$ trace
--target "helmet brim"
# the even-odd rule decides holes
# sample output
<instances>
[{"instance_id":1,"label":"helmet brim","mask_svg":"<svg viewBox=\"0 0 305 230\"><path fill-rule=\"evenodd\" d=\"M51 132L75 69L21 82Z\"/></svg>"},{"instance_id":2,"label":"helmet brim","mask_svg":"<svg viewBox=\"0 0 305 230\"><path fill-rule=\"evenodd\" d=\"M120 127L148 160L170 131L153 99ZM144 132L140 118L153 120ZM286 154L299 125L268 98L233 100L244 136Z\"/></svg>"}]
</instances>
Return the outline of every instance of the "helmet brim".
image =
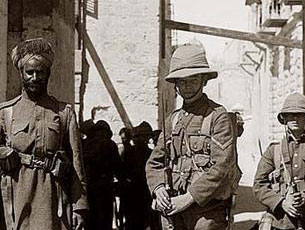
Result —
<instances>
[{"instance_id":1,"label":"helmet brim","mask_svg":"<svg viewBox=\"0 0 305 230\"><path fill-rule=\"evenodd\" d=\"M305 110L303 109L295 109L294 111L284 112L280 112L277 117L278 121L282 124L284 125L285 123L284 119L285 115L290 114L296 113L300 113L304 114L305 117Z\"/></svg>"},{"instance_id":2,"label":"helmet brim","mask_svg":"<svg viewBox=\"0 0 305 230\"><path fill-rule=\"evenodd\" d=\"M204 80L208 80L212 79L217 78L218 74L219 73L215 70L211 68L182 68L184 69L177 70L168 74L165 78L166 81L174 84L177 79L183 79L194 75L201 74L206 74L206 79Z\"/></svg>"}]
</instances>

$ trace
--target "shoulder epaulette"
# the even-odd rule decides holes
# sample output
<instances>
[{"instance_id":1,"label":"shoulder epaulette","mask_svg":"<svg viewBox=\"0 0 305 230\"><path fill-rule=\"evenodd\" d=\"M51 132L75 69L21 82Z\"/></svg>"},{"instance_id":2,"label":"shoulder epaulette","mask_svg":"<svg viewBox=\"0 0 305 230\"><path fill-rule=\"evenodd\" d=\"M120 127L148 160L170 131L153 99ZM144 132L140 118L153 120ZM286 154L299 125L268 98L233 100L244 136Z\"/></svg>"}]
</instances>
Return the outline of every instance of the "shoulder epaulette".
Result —
<instances>
[{"instance_id":1,"label":"shoulder epaulette","mask_svg":"<svg viewBox=\"0 0 305 230\"><path fill-rule=\"evenodd\" d=\"M15 104L21 99L21 95L18 96L8 101L4 102L0 104L0 110L14 105Z\"/></svg>"}]
</instances>

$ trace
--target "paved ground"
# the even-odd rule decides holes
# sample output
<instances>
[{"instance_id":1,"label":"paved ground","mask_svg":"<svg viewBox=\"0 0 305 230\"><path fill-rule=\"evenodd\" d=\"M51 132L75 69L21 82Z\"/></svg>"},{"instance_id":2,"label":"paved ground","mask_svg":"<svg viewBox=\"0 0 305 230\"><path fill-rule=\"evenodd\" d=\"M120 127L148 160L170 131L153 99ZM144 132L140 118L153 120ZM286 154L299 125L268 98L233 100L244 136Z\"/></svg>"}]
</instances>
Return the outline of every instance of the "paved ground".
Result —
<instances>
[{"instance_id":1,"label":"paved ground","mask_svg":"<svg viewBox=\"0 0 305 230\"><path fill-rule=\"evenodd\" d=\"M265 210L263 206L259 204L259 203L255 198L252 192L252 187L244 186L240 186L237 191L236 206L233 211L234 215L234 221L233 230L247 230L251 229L260 218L264 210Z\"/></svg>"},{"instance_id":2,"label":"paved ground","mask_svg":"<svg viewBox=\"0 0 305 230\"><path fill-rule=\"evenodd\" d=\"M252 187L248 186L239 186L238 191L237 189L236 205L234 209L233 208L234 219L233 230L251 230L251 229L260 218L265 209L264 208L255 198L252 191ZM112 228L116 230L118 229L114 222L114 228ZM119 199L117 201L119 204Z\"/></svg>"}]
</instances>

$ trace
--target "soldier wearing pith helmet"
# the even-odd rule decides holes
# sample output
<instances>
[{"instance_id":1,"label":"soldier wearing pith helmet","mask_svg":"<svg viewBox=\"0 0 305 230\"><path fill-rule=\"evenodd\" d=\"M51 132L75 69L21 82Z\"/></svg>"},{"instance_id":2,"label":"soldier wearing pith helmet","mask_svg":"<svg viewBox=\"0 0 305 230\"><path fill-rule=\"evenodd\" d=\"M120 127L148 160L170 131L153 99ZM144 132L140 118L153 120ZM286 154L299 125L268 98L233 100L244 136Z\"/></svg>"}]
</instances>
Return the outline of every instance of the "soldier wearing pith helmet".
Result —
<instances>
[{"instance_id":1,"label":"soldier wearing pith helmet","mask_svg":"<svg viewBox=\"0 0 305 230\"><path fill-rule=\"evenodd\" d=\"M283 125L285 130L284 136L280 142L271 143L260 160L255 177L253 189L255 195L261 203L267 207L267 212L263 217L261 223L262 229L305 229L304 211L305 173L305 162L304 164L305 155L305 96L299 93L294 93L287 96L283 104L282 108L277 117L279 123Z\"/></svg>"},{"instance_id":2,"label":"soldier wearing pith helmet","mask_svg":"<svg viewBox=\"0 0 305 230\"><path fill-rule=\"evenodd\" d=\"M162 224L163 229L205 229L224 229L228 226L227 217L227 205L231 195L236 188L240 175L237 165L233 142L233 136L232 125L228 113L224 107L211 100L202 91L208 80L216 78L218 74L216 70L209 67L203 47L192 45L186 45L178 48L173 54L170 64L170 72L165 80L174 84L177 91L183 99L183 107L176 110L167 118L165 130L161 134L157 145L147 163L146 168L147 181L151 192L156 201L154 207L158 209L163 213ZM163 140L165 134L166 146L170 147L170 164L173 186L175 195L171 198L166 187L168 182L164 180L164 170L165 144Z\"/></svg>"},{"instance_id":3,"label":"soldier wearing pith helmet","mask_svg":"<svg viewBox=\"0 0 305 230\"><path fill-rule=\"evenodd\" d=\"M21 94L13 100L0 104L0 156L1 188L5 213L5 220L7 229L14 230L20 229L25 230L38 230L42 229L57 230L84 229L84 216L87 209L86 188L79 134L75 113L71 105L59 101L48 94L47 88L54 56L51 44L43 38L36 38L24 41L14 48L12 52L12 60L19 73L23 86Z\"/></svg>"}]
</instances>

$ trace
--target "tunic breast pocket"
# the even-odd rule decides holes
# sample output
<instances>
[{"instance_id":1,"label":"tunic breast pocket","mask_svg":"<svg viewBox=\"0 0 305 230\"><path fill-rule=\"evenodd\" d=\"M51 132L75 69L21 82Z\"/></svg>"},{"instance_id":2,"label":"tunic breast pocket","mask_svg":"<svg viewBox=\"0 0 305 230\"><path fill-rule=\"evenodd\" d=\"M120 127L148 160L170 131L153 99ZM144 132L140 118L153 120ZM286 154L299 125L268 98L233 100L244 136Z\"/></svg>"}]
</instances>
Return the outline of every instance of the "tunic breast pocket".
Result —
<instances>
[{"instance_id":1,"label":"tunic breast pocket","mask_svg":"<svg viewBox=\"0 0 305 230\"><path fill-rule=\"evenodd\" d=\"M191 151L195 154L203 154L210 155L210 138L204 135L195 135L191 134L190 136L189 134L189 143Z\"/></svg>"},{"instance_id":2,"label":"tunic breast pocket","mask_svg":"<svg viewBox=\"0 0 305 230\"><path fill-rule=\"evenodd\" d=\"M13 121L11 129L11 138L10 136L11 142L11 146L21 152L25 152L28 147L29 143L29 122L25 122Z\"/></svg>"},{"instance_id":3,"label":"tunic breast pocket","mask_svg":"<svg viewBox=\"0 0 305 230\"><path fill-rule=\"evenodd\" d=\"M46 142L47 151L52 152L54 152L58 150L59 149L60 141L60 124L58 123L53 122L49 122L48 124L47 122L47 144Z\"/></svg>"},{"instance_id":4,"label":"tunic breast pocket","mask_svg":"<svg viewBox=\"0 0 305 230\"><path fill-rule=\"evenodd\" d=\"M210 138L206 136L202 135L189 135L190 148L192 152L192 156L194 161L195 166L203 170L207 170L209 168L213 165L213 162L211 161L210 148Z\"/></svg>"}]
</instances>

